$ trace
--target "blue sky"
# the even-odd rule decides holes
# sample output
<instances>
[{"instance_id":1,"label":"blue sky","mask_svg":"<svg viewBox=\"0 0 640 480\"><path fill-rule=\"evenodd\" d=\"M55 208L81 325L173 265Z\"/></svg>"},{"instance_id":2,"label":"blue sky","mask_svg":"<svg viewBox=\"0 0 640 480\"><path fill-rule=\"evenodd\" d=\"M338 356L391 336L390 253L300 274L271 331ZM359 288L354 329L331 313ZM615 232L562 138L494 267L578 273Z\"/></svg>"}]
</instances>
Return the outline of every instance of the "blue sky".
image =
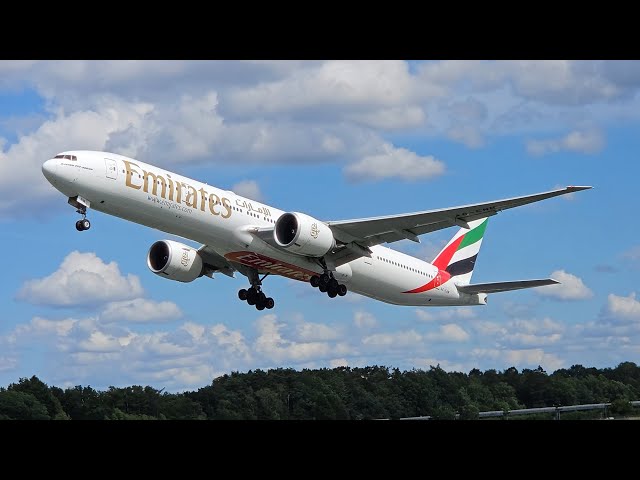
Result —
<instances>
[{"instance_id":1,"label":"blue sky","mask_svg":"<svg viewBox=\"0 0 640 480\"><path fill-rule=\"evenodd\" d=\"M81 384L101 388L139 384L175 391L199 388L225 372L277 367L310 368L375 365L412 369L439 365L447 370L544 368L548 371L577 364L602 368L640 359L640 300L637 296L640 250L636 215L640 141L640 62L582 61L293 62L179 61L0 61L0 241L5 258L0 293L0 386L34 374L47 383L64 387ZM41 163L61 151L75 149L109 150L150 162L288 210L298 210L327 221L433 209L534 193L568 185L594 185L591 190L500 213L490 219L474 274L474 283L554 276L562 285L490 295L487 307L425 308L391 306L352 294L332 299L303 283L270 276L264 290L277 301L275 310L259 312L237 299L237 290L247 286L246 278L219 276L182 284L155 276L146 267L146 254L152 242L171 236L93 211L91 231L78 233L73 226L79 216L41 174ZM390 246L430 261L456 231L450 229L422 236L420 245L405 240Z\"/></svg>"}]
</instances>

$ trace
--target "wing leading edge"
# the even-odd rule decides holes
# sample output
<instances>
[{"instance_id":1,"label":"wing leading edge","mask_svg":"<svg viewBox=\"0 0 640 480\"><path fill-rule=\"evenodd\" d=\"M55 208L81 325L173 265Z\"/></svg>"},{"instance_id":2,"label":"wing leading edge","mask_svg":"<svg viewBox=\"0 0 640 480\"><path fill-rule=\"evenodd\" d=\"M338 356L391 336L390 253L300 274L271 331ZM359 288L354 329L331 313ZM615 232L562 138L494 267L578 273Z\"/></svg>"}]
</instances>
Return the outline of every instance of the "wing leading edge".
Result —
<instances>
[{"instance_id":1,"label":"wing leading edge","mask_svg":"<svg viewBox=\"0 0 640 480\"><path fill-rule=\"evenodd\" d=\"M486 293L492 293L516 290L543 286L561 283L552 279L537 279L535 280L527 280L487 283L463 285L456 285L458 291L469 294Z\"/></svg>"}]
</instances>

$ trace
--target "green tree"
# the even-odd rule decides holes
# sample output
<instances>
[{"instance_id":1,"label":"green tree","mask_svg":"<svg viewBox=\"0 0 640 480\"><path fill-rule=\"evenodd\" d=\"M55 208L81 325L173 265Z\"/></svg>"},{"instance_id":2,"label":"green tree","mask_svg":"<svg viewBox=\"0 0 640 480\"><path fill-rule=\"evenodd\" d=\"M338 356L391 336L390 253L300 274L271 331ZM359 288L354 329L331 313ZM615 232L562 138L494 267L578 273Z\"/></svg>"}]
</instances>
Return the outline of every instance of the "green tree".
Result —
<instances>
[{"instance_id":1,"label":"green tree","mask_svg":"<svg viewBox=\"0 0 640 480\"><path fill-rule=\"evenodd\" d=\"M20 378L18 383L9 385L8 390L11 391L21 392L30 394L46 407L48 416L52 419L69 419L69 416L65 413L59 400L53 393L50 388L35 375L30 378Z\"/></svg>"},{"instance_id":2,"label":"green tree","mask_svg":"<svg viewBox=\"0 0 640 480\"><path fill-rule=\"evenodd\" d=\"M38 401L34 395L20 391L12 390L0 391L0 419L17 420L48 420L51 418L45 405Z\"/></svg>"}]
</instances>

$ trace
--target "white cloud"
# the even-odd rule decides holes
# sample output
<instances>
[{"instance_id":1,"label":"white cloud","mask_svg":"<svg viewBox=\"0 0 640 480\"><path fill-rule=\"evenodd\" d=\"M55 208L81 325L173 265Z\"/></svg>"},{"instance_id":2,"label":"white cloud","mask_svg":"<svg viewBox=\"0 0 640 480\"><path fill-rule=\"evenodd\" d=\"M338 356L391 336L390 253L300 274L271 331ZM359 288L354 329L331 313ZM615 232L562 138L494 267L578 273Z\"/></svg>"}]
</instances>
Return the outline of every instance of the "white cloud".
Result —
<instances>
[{"instance_id":1,"label":"white cloud","mask_svg":"<svg viewBox=\"0 0 640 480\"><path fill-rule=\"evenodd\" d=\"M540 295L556 298L562 300L578 300L591 298L593 296L593 292L587 287L579 277L566 272L563 270L557 270L551 273L551 277L561 283L539 288L535 292Z\"/></svg>"},{"instance_id":2,"label":"white cloud","mask_svg":"<svg viewBox=\"0 0 640 480\"><path fill-rule=\"evenodd\" d=\"M462 143L469 148L476 149L484 146L485 142L482 134L478 128L470 125L461 125L452 127L447 131L447 135L451 140Z\"/></svg>"},{"instance_id":3,"label":"white cloud","mask_svg":"<svg viewBox=\"0 0 640 480\"><path fill-rule=\"evenodd\" d=\"M386 178L397 178L407 181L427 179L441 175L445 172L445 164L431 156L422 156L403 148L397 148L388 143L383 145L383 152L370 154L358 161L347 166L344 171L348 179L353 181L380 180Z\"/></svg>"},{"instance_id":4,"label":"white cloud","mask_svg":"<svg viewBox=\"0 0 640 480\"><path fill-rule=\"evenodd\" d=\"M14 342L23 337L51 336L67 336L78 320L71 318L60 320L52 320L36 316L27 324L17 325L13 332L9 334L7 338L10 342Z\"/></svg>"},{"instance_id":5,"label":"white cloud","mask_svg":"<svg viewBox=\"0 0 640 480\"><path fill-rule=\"evenodd\" d=\"M620 296L613 294L608 294L607 312L613 317L619 320L630 322L640 321L640 301L636 300L636 293L632 292L628 297Z\"/></svg>"},{"instance_id":6,"label":"white cloud","mask_svg":"<svg viewBox=\"0 0 640 480\"><path fill-rule=\"evenodd\" d=\"M348 366L349 362L344 358L337 358L335 359L331 359L329 362L330 368L335 368L343 366Z\"/></svg>"},{"instance_id":7,"label":"white cloud","mask_svg":"<svg viewBox=\"0 0 640 480\"><path fill-rule=\"evenodd\" d=\"M209 326L188 322L171 331L136 332L116 324L104 324L93 318L79 319L50 320L36 317L29 324L17 326L11 333L0 340L11 344L13 349L22 348L33 349L34 342L38 342L38 348L46 355L47 363L40 369L52 379L52 383L75 385L88 382L93 386L103 388L113 385L147 384L165 386L172 390L200 387L209 383L215 375L249 367L253 360L252 353L241 332L232 330L221 324Z\"/></svg>"},{"instance_id":8,"label":"white cloud","mask_svg":"<svg viewBox=\"0 0 640 480\"><path fill-rule=\"evenodd\" d=\"M296 325L296 334L298 339L304 342L325 341L338 339L340 336L339 332L335 329L323 324L306 322Z\"/></svg>"},{"instance_id":9,"label":"white cloud","mask_svg":"<svg viewBox=\"0 0 640 480\"><path fill-rule=\"evenodd\" d=\"M414 346L421 343L423 339L422 335L412 329L413 330L385 333L380 333L367 336L362 339L362 343L366 345L377 346L382 346L394 348L400 348Z\"/></svg>"},{"instance_id":10,"label":"white cloud","mask_svg":"<svg viewBox=\"0 0 640 480\"><path fill-rule=\"evenodd\" d=\"M329 61L321 63L308 64L308 68L300 68L281 78L271 82L264 82L259 85L232 91L229 96L229 107L234 113L252 117L259 115L272 115L285 112L296 112L301 115L310 110L326 112L337 107L348 110L384 108L399 105L405 105L413 98L419 85L409 72L407 63L402 61Z\"/></svg>"},{"instance_id":11,"label":"white cloud","mask_svg":"<svg viewBox=\"0 0 640 480\"><path fill-rule=\"evenodd\" d=\"M110 135L122 129L140 125L143 118L151 109L151 105L140 103L107 102L94 110L83 109L66 114L61 111L43 123L32 133L20 137L18 142L0 151L0 216L15 215L15 210L36 209L42 206L45 199L56 198L62 201L63 197L47 181L41 173L41 164L58 152L71 149L90 149L103 150L107 144ZM28 185L29 202L24 203L24 189Z\"/></svg>"},{"instance_id":12,"label":"white cloud","mask_svg":"<svg viewBox=\"0 0 640 480\"><path fill-rule=\"evenodd\" d=\"M550 318L544 318L542 319L516 319L503 324L482 321L473 323L472 327L478 334L489 337L492 342L503 347L528 347L528 348L552 345L558 345L562 341L566 340L564 334L567 328L561 323L557 322Z\"/></svg>"},{"instance_id":13,"label":"white cloud","mask_svg":"<svg viewBox=\"0 0 640 480\"><path fill-rule=\"evenodd\" d=\"M255 323L259 335L254 344L255 351L272 361L280 362L290 360L297 362L307 361L313 359L325 357L331 353L331 346L326 342L312 341L314 342L296 342L285 339L282 335L280 330L287 325L282 323L277 323L277 316L274 314L268 314L259 318Z\"/></svg>"},{"instance_id":14,"label":"white cloud","mask_svg":"<svg viewBox=\"0 0 640 480\"><path fill-rule=\"evenodd\" d=\"M26 281L18 294L18 298L35 304L57 306L68 306L89 305L139 297L143 292L139 278L133 274L121 275L117 262L104 263L95 253L72 251L63 261L58 269L47 277Z\"/></svg>"},{"instance_id":15,"label":"white cloud","mask_svg":"<svg viewBox=\"0 0 640 480\"><path fill-rule=\"evenodd\" d=\"M158 302L141 298L136 299L109 303L102 313L101 319L107 321L155 322L163 322L175 320L182 317L182 312L175 303L167 301Z\"/></svg>"},{"instance_id":16,"label":"white cloud","mask_svg":"<svg viewBox=\"0 0 640 480\"><path fill-rule=\"evenodd\" d=\"M237 194L259 202L263 202L264 198L258 184L255 180L243 180L233 185L231 190Z\"/></svg>"},{"instance_id":17,"label":"white cloud","mask_svg":"<svg viewBox=\"0 0 640 480\"><path fill-rule=\"evenodd\" d=\"M0 357L0 371L8 371L13 369L18 365L18 361L17 358L4 355L3 355L1 356Z\"/></svg>"},{"instance_id":18,"label":"white cloud","mask_svg":"<svg viewBox=\"0 0 640 480\"><path fill-rule=\"evenodd\" d=\"M554 371L565 366L565 362L561 358L554 354L546 353L542 348L522 349L486 349L478 348L471 351L470 355L477 359L490 359L494 364L500 362L508 366L513 366L517 368L535 368L540 365L548 372Z\"/></svg>"},{"instance_id":19,"label":"white cloud","mask_svg":"<svg viewBox=\"0 0 640 480\"><path fill-rule=\"evenodd\" d=\"M435 321L450 320L454 318L463 319L470 319L476 317L476 311L471 307L457 307L453 308L439 309L432 311L427 308L415 310L416 315L420 321L429 322Z\"/></svg>"},{"instance_id":20,"label":"white cloud","mask_svg":"<svg viewBox=\"0 0 640 480\"><path fill-rule=\"evenodd\" d=\"M364 311L355 311L353 320L354 324L359 328L370 328L377 327L378 323L375 317L371 313Z\"/></svg>"},{"instance_id":21,"label":"white cloud","mask_svg":"<svg viewBox=\"0 0 640 480\"><path fill-rule=\"evenodd\" d=\"M0 62L0 88L35 89L43 98L46 114L18 119L13 127L25 132L14 144L4 145L0 151L0 216L49 213L48 200L62 197L45 180L40 169L43 162L59 151L82 148L112 151L165 166L185 162L206 162L210 164L348 162L344 172L353 181L389 178L404 180L433 178L445 172L442 161L385 142L380 130L410 129L421 134L452 139L475 149L483 145L487 136L519 128L567 128L567 117L574 130L563 138L531 141L530 150L536 154L559 150L594 152L602 148L605 142L600 131L585 129L575 107L599 104L611 107L600 117L603 122L625 109L625 115L636 115L637 109L633 102L623 105L611 101L624 98L632 100L640 85L640 62L508 61L456 61L426 62L414 68L404 61L47 61L39 62ZM24 185L29 185L30 202L20 202Z\"/></svg>"},{"instance_id":22,"label":"white cloud","mask_svg":"<svg viewBox=\"0 0 640 480\"><path fill-rule=\"evenodd\" d=\"M438 332L429 333L425 335L425 339L436 342L464 342L469 340L470 336L463 328L458 325L454 324L447 324L440 326Z\"/></svg>"},{"instance_id":23,"label":"white cloud","mask_svg":"<svg viewBox=\"0 0 640 480\"><path fill-rule=\"evenodd\" d=\"M406 106L383 108L373 112L349 114L348 117L358 123L374 128L388 130L417 127L425 123L426 119L426 115L422 107L414 106Z\"/></svg>"},{"instance_id":24,"label":"white cloud","mask_svg":"<svg viewBox=\"0 0 640 480\"><path fill-rule=\"evenodd\" d=\"M564 151L568 151L589 154L597 153L601 151L605 143L603 134L597 130L592 130L580 131L576 130L569 133L564 137L557 139L535 140L529 140L526 145L528 153L532 155L537 156Z\"/></svg>"},{"instance_id":25,"label":"white cloud","mask_svg":"<svg viewBox=\"0 0 640 480\"><path fill-rule=\"evenodd\" d=\"M438 366L444 370L450 372L465 372L471 369L461 363L455 362L445 359L425 358L420 357L416 358L412 358L411 363L416 367L424 370L428 370L432 367Z\"/></svg>"}]
</instances>

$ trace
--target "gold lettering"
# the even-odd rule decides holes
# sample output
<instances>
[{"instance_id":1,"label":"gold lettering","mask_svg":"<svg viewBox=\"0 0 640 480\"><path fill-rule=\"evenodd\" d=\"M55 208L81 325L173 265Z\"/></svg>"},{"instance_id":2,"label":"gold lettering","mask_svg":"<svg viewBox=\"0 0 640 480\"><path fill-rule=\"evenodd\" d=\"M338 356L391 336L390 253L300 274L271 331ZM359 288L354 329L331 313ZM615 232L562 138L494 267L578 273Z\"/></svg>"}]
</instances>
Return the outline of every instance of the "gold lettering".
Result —
<instances>
[{"instance_id":1,"label":"gold lettering","mask_svg":"<svg viewBox=\"0 0 640 480\"><path fill-rule=\"evenodd\" d=\"M170 174L167 173L167 178L169 189L169 200L173 201L174 187L174 183L172 179L171 178Z\"/></svg>"},{"instance_id":2,"label":"gold lettering","mask_svg":"<svg viewBox=\"0 0 640 480\"><path fill-rule=\"evenodd\" d=\"M200 209L204 212L205 208L205 204L207 200L208 192L205 191L204 188L202 188L198 190L201 194L201 205Z\"/></svg>"},{"instance_id":3,"label":"gold lettering","mask_svg":"<svg viewBox=\"0 0 640 480\"><path fill-rule=\"evenodd\" d=\"M142 185L135 185L132 183L133 173L139 174L138 170L132 169L132 165L139 167L137 164L124 160L122 161L124 162L126 169L126 173L125 178L126 182L126 186L132 188L136 189L140 189Z\"/></svg>"},{"instance_id":4,"label":"gold lettering","mask_svg":"<svg viewBox=\"0 0 640 480\"><path fill-rule=\"evenodd\" d=\"M190 190L189 191L186 196L185 203L186 205L197 209L197 192L195 188L190 185L188 185L182 182L182 186Z\"/></svg>"},{"instance_id":5,"label":"gold lettering","mask_svg":"<svg viewBox=\"0 0 640 480\"><path fill-rule=\"evenodd\" d=\"M212 214L218 216L216 215L220 215L220 213L215 211L214 208L216 205L220 203L220 199L217 195L212 193L209 197L209 208Z\"/></svg>"},{"instance_id":6,"label":"gold lettering","mask_svg":"<svg viewBox=\"0 0 640 480\"><path fill-rule=\"evenodd\" d=\"M223 197L222 199L222 203L226 210L226 214L222 214L221 217L226 219L230 217L232 213L232 211L229 198Z\"/></svg>"},{"instance_id":7,"label":"gold lettering","mask_svg":"<svg viewBox=\"0 0 640 480\"><path fill-rule=\"evenodd\" d=\"M166 198L166 187L167 187L165 179L160 175L156 175L152 172L148 172L143 170L144 176L144 186L143 190L145 193L149 193L148 186L150 179L153 183L152 194L157 196L158 185L158 181L160 181L162 186L161 193L161 198Z\"/></svg>"},{"instance_id":8,"label":"gold lettering","mask_svg":"<svg viewBox=\"0 0 640 480\"><path fill-rule=\"evenodd\" d=\"M181 199L182 193L182 188L183 184L180 182L175 181L176 193L176 203L181 203L182 197Z\"/></svg>"}]
</instances>

